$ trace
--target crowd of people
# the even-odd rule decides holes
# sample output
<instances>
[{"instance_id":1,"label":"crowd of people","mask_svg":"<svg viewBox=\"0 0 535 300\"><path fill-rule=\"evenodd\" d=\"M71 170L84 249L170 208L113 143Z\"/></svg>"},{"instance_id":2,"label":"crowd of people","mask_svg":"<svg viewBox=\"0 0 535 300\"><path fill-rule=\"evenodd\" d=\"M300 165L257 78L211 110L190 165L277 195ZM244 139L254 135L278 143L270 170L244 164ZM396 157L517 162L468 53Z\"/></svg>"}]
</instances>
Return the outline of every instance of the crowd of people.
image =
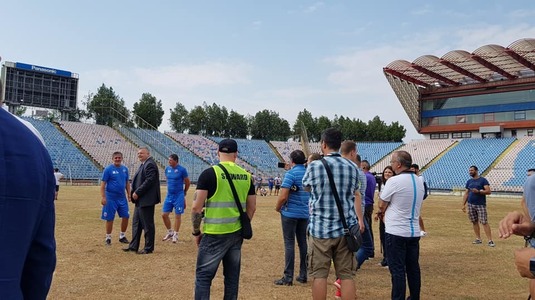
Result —
<instances>
[{"instance_id":1,"label":"crowd of people","mask_svg":"<svg viewBox=\"0 0 535 300\"><path fill-rule=\"evenodd\" d=\"M421 215L421 207L428 194L427 184L407 151L394 151L389 165L383 170L380 183L370 171L370 163L358 155L354 141L343 141L340 130L331 128L321 133L320 152L307 156L299 149L290 153L284 176L268 177L266 190L260 174L254 175L237 165L238 145L232 138L219 141L217 153L220 163L204 170L199 176L191 210L192 234L198 247L195 275L195 299L210 299L210 286L219 266L223 263L224 299L238 299L242 247L244 238L251 238L246 232L256 210L257 194L277 196L275 211L280 214L285 257L282 277L273 281L275 285L290 286L296 281L301 284L311 282L313 299L326 299L330 268L334 267L337 280L333 283L337 288L335 298L354 299L356 295L354 276L364 262L375 256L372 222L379 223L379 235L383 257L380 266L388 267L391 278L391 299L420 299L421 275L419 262L420 238L427 235ZM62 174L57 169L52 172L36 172L47 176L31 179L38 187L34 189L21 189L29 200L23 210L34 215L33 221L20 227L17 236L28 236L23 239L16 238L11 234L0 231L0 237L16 246L12 251L23 251L25 258L4 260L5 267L0 270L0 282L0 297L44 299L49 290L56 261L54 235L54 203ZM101 217L105 222L105 245L111 245L113 222L116 214L122 219L118 241L129 245L123 251L149 255L154 252L156 230L154 219L156 205L161 202L159 172L148 147L139 147L137 154L140 166L131 180L121 152L113 152L111 164L104 169L100 188L102 211ZM528 247L515 251L515 262L521 275L530 279L530 292L535 294L535 222L535 176L528 170L521 210L509 213L499 224L499 236L504 239L514 235L525 236ZM185 197L190 187L187 169L179 164L179 156L171 153L165 173L167 180L167 194L161 211L166 232L162 240L176 243L186 207ZM480 225L484 228L488 246L495 247L487 217L486 196L492 194L488 181L479 175L478 166L471 166L468 171L470 178L466 183L462 207L472 224L475 237L473 244L482 244ZM0 109L0 119L13 125L11 131L0 130L3 138L18 132L19 138L8 138L14 145L2 144L0 150L7 155L19 140L35 147L20 147L24 153L17 159L30 159L37 168L52 170L51 162L42 141L22 123ZM363 243L356 253L347 247L347 228L358 226ZM125 237L130 217L128 201L134 204L131 242ZM2 209L1 216L16 222L16 215ZM295 242L299 249L299 268L295 270ZM14 200L11 194L0 194L4 202ZM174 209L175 219L172 227L170 216ZM141 234L144 233L144 244L141 248ZM341 205L337 207L335 193ZM341 213L347 224L343 225ZM31 231L38 234L24 234ZM4 181L12 177L6 175Z\"/></svg>"}]
</instances>

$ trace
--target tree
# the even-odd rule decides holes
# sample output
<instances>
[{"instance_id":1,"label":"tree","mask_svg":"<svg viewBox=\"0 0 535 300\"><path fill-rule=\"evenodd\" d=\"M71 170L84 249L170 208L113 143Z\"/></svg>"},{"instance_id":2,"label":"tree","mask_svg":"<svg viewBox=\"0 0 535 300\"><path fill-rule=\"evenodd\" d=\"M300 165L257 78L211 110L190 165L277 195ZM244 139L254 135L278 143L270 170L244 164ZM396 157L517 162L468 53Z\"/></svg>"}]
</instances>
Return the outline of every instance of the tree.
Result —
<instances>
[{"instance_id":1,"label":"tree","mask_svg":"<svg viewBox=\"0 0 535 300\"><path fill-rule=\"evenodd\" d=\"M115 93L112 87L107 87L103 83L95 95L89 94L89 98L87 102L87 111L90 117L94 118L97 124L111 126L114 120L117 120L131 127L131 122L129 122L129 118L130 114L124 103L124 100Z\"/></svg>"},{"instance_id":2,"label":"tree","mask_svg":"<svg viewBox=\"0 0 535 300\"><path fill-rule=\"evenodd\" d=\"M313 117L311 113L305 109L303 111L298 113L296 120L293 127L293 131L295 135L301 135L301 121L307 130L307 135L311 143L312 142L316 142L320 140L321 131L319 133L316 124L316 122Z\"/></svg>"},{"instance_id":3,"label":"tree","mask_svg":"<svg viewBox=\"0 0 535 300\"><path fill-rule=\"evenodd\" d=\"M184 105L182 103L178 102L177 101L175 108L172 110L170 110L170 116L169 121L172 129L177 132L182 133L189 128L188 112Z\"/></svg>"},{"instance_id":4,"label":"tree","mask_svg":"<svg viewBox=\"0 0 535 300\"><path fill-rule=\"evenodd\" d=\"M229 137L236 138L246 138L248 134L248 123L246 117L232 110L231 110L229 115L227 128L228 130L227 134Z\"/></svg>"},{"instance_id":5,"label":"tree","mask_svg":"<svg viewBox=\"0 0 535 300\"><path fill-rule=\"evenodd\" d=\"M328 117L324 116L320 116L316 121L317 131L318 131L320 136L318 139L318 142L321 138L321 133L325 130L332 127L332 122Z\"/></svg>"},{"instance_id":6,"label":"tree","mask_svg":"<svg viewBox=\"0 0 535 300\"><path fill-rule=\"evenodd\" d=\"M400 125L398 121L391 123L388 127L387 132L389 141L401 142L404 137L405 137L406 131L406 130L403 125Z\"/></svg>"},{"instance_id":7,"label":"tree","mask_svg":"<svg viewBox=\"0 0 535 300\"><path fill-rule=\"evenodd\" d=\"M228 125L227 121L229 116L229 114L225 106L221 107L214 103L210 107L205 103L203 103L206 115L205 125L205 129L206 135L213 136L226 136L226 133Z\"/></svg>"},{"instance_id":8,"label":"tree","mask_svg":"<svg viewBox=\"0 0 535 300\"><path fill-rule=\"evenodd\" d=\"M204 125L204 123L206 119L206 113L202 106L196 106L189 112L188 116L189 124L189 134L205 134Z\"/></svg>"},{"instance_id":9,"label":"tree","mask_svg":"<svg viewBox=\"0 0 535 300\"><path fill-rule=\"evenodd\" d=\"M387 127L386 123L379 118L379 116L375 116L373 119L368 122L366 140L369 141L384 141L388 140L387 137Z\"/></svg>"},{"instance_id":10,"label":"tree","mask_svg":"<svg viewBox=\"0 0 535 300\"><path fill-rule=\"evenodd\" d=\"M157 129L161 125L163 118L164 112L161 100L157 100L157 98L149 93L143 93L141 99L133 105L133 112L135 115L135 122L139 128L153 129Z\"/></svg>"},{"instance_id":11,"label":"tree","mask_svg":"<svg viewBox=\"0 0 535 300\"><path fill-rule=\"evenodd\" d=\"M251 135L253 139L263 139L267 141L274 140L286 140L291 134L289 123L285 120L281 119L278 113L266 109L256 113L254 117L251 119L250 130Z\"/></svg>"}]
</instances>

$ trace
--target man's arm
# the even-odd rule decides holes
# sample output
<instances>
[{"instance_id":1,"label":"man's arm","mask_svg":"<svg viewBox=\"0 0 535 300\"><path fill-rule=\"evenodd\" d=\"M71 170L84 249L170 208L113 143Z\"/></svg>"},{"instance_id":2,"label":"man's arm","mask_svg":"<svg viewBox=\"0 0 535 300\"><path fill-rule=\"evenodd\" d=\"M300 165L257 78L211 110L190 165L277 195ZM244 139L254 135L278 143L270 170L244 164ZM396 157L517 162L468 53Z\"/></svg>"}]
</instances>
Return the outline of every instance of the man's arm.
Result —
<instances>
[{"instance_id":1,"label":"man's arm","mask_svg":"<svg viewBox=\"0 0 535 300\"><path fill-rule=\"evenodd\" d=\"M256 210L256 195L249 195L247 196L246 205L246 212L249 217L250 220L252 220Z\"/></svg>"},{"instance_id":2,"label":"man's arm","mask_svg":"<svg viewBox=\"0 0 535 300\"><path fill-rule=\"evenodd\" d=\"M130 203L131 199L131 187L128 177L126 180L126 189L127 199Z\"/></svg>"},{"instance_id":3,"label":"man's arm","mask_svg":"<svg viewBox=\"0 0 535 300\"><path fill-rule=\"evenodd\" d=\"M535 256L535 249L530 247L525 247L527 248L523 248L515 250L515 263L518 271L522 277L530 278L531 279L535 279L535 276L531 273L530 268L530 259Z\"/></svg>"},{"instance_id":4,"label":"man's arm","mask_svg":"<svg viewBox=\"0 0 535 300\"><path fill-rule=\"evenodd\" d=\"M186 194L188 191L190 187L191 182L190 181L189 177L186 177L184 180L184 193Z\"/></svg>"},{"instance_id":5,"label":"man's arm","mask_svg":"<svg viewBox=\"0 0 535 300\"><path fill-rule=\"evenodd\" d=\"M365 229L363 213L362 208L362 198L359 190L356 190L355 193L355 199L354 203L357 216L358 219L360 232L363 233Z\"/></svg>"},{"instance_id":6,"label":"man's arm","mask_svg":"<svg viewBox=\"0 0 535 300\"><path fill-rule=\"evenodd\" d=\"M479 193L483 195L489 195L491 194L491 190L489 185L484 185L483 190L480 190Z\"/></svg>"},{"instance_id":7,"label":"man's arm","mask_svg":"<svg viewBox=\"0 0 535 300\"><path fill-rule=\"evenodd\" d=\"M462 211L465 212L466 212L466 205L468 198L469 191L470 190L466 189L464 194L463 197Z\"/></svg>"},{"instance_id":8,"label":"man's arm","mask_svg":"<svg viewBox=\"0 0 535 300\"><path fill-rule=\"evenodd\" d=\"M202 219L202 213L206 199L207 199L208 191L206 190L196 190L193 201L192 210L192 217L191 215L193 230L193 234L196 235L200 234L200 227Z\"/></svg>"},{"instance_id":9,"label":"man's arm","mask_svg":"<svg viewBox=\"0 0 535 300\"><path fill-rule=\"evenodd\" d=\"M107 201L106 202L105 189L106 183L105 181L101 181L100 189L101 199L101 203L103 206L106 205Z\"/></svg>"},{"instance_id":10,"label":"man's arm","mask_svg":"<svg viewBox=\"0 0 535 300\"><path fill-rule=\"evenodd\" d=\"M290 192L289 193L289 188L281 188L280 191L277 201L275 209L278 212L280 212L282 205L287 202L288 197Z\"/></svg>"}]
</instances>

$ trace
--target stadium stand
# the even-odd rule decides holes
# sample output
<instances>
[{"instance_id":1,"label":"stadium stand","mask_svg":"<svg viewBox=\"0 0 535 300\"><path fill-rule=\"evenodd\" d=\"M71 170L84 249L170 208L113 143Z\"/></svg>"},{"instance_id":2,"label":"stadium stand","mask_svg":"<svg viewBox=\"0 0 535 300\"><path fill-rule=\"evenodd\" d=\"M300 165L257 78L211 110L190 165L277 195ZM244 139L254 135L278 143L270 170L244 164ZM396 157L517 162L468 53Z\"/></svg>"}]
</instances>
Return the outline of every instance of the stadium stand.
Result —
<instances>
[{"instance_id":1,"label":"stadium stand","mask_svg":"<svg viewBox=\"0 0 535 300\"><path fill-rule=\"evenodd\" d=\"M29 117L21 117L25 120L31 123L40 133L45 141L46 145L55 167L59 168L64 175L66 179L73 179L77 180L84 179L99 179L101 172L93 162L85 155L52 124L51 122L39 120Z\"/></svg>"},{"instance_id":2,"label":"stadium stand","mask_svg":"<svg viewBox=\"0 0 535 300\"><path fill-rule=\"evenodd\" d=\"M516 191L521 191L527 175L527 170L535 167L535 139L532 137L525 137L518 139L518 143L507 153L499 164L498 163L489 174L494 178L496 173L498 177L497 183L503 182L502 186L497 187L500 189Z\"/></svg>"},{"instance_id":3,"label":"stadium stand","mask_svg":"<svg viewBox=\"0 0 535 300\"><path fill-rule=\"evenodd\" d=\"M371 166L375 164L384 157L401 146L403 144L400 142L357 142L357 152L361 157L362 160L368 160Z\"/></svg>"},{"instance_id":4,"label":"stadium stand","mask_svg":"<svg viewBox=\"0 0 535 300\"><path fill-rule=\"evenodd\" d=\"M166 135L158 131L154 130L135 128L121 127L120 131L135 142L138 142L143 145L148 145L151 149L151 153L155 159L163 166L168 166L168 156L173 153L176 153L179 157L179 162L188 170L188 174L191 180L195 182L202 171L210 166L207 162L203 160L198 156Z\"/></svg>"},{"instance_id":5,"label":"stadium stand","mask_svg":"<svg viewBox=\"0 0 535 300\"><path fill-rule=\"evenodd\" d=\"M424 170L425 166L454 143L457 141L455 140L413 140L408 143L403 145L395 150L401 150L409 152L413 158L413 162L419 165L421 170ZM374 165L371 170L373 172L381 173L386 166L390 165L390 154L388 154Z\"/></svg>"},{"instance_id":6,"label":"stadium stand","mask_svg":"<svg viewBox=\"0 0 535 300\"><path fill-rule=\"evenodd\" d=\"M111 127L102 125L62 121L60 123L61 128L87 152L100 166L104 167L112 163L111 157L113 152L120 151L123 155L123 163L129 170L131 179L136 171L139 164L137 156L137 146L127 140Z\"/></svg>"},{"instance_id":7,"label":"stadium stand","mask_svg":"<svg viewBox=\"0 0 535 300\"><path fill-rule=\"evenodd\" d=\"M479 168L479 173L483 174L491 165L515 140L514 138L504 138L500 139L468 139L462 140L448 151L434 163L427 168L423 173L430 188L449 190L460 188L464 189L465 184L468 178L468 170L471 165L475 165Z\"/></svg>"},{"instance_id":8,"label":"stadium stand","mask_svg":"<svg viewBox=\"0 0 535 300\"><path fill-rule=\"evenodd\" d=\"M303 150L300 142L294 141L284 141L286 142L280 141L271 141L270 143L272 144L281 156L285 161L289 161L289 157L291 152L295 150Z\"/></svg>"},{"instance_id":9,"label":"stadium stand","mask_svg":"<svg viewBox=\"0 0 535 300\"><path fill-rule=\"evenodd\" d=\"M265 141L261 140L235 139L238 144L238 156L243 160L250 164L253 168L257 172L263 173L263 177L267 174L276 174L281 171L277 169L277 164L279 160L270 147ZM220 141L225 138L217 137L209 137L214 141L218 143Z\"/></svg>"}]
</instances>

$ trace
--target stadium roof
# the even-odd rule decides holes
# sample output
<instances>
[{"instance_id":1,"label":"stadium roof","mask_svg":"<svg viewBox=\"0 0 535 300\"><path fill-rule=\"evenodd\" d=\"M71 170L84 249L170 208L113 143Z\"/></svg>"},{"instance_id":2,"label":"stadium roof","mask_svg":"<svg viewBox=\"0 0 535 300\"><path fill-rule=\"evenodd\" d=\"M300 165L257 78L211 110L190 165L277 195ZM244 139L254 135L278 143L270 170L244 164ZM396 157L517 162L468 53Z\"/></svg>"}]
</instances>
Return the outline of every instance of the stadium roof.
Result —
<instances>
[{"instance_id":1,"label":"stadium roof","mask_svg":"<svg viewBox=\"0 0 535 300\"><path fill-rule=\"evenodd\" d=\"M535 77L535 38L527 38L515 41L507 47L491 44L480 47L471 53L463 50L454 50L447 53L440 58L432 55L424 55L416 59L412 63L405 60L395 60L382 69L386 77L416 129L420 129L418 114L419 104L418 106L419 91L430 90L430 91L454 87L479 84L486 84L497 81L512 81L528 77Z\"/></svg>"}]
</instances>

